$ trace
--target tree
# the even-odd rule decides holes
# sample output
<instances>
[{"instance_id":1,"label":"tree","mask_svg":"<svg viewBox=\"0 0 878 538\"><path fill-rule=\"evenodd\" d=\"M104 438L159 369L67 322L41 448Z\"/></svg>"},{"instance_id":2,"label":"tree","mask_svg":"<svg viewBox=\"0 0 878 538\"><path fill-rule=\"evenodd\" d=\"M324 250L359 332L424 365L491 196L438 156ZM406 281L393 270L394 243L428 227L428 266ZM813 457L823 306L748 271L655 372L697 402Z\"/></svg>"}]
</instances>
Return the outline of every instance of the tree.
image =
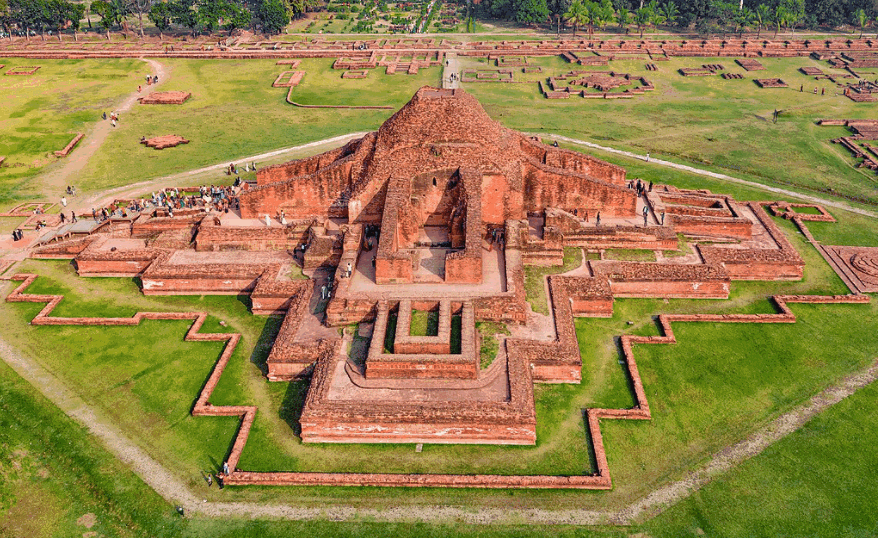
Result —
<instances>
[{"instance_id":1,"label":"tree","mask_svg":"<svg viewBox=\"0 0 878 538\"><path fill-rule=\"evenodd\" d=\"M9 0L9 4L10 18L19 28L24 29L26 37L29 41L30 34L32 29L40 26L43 16L41 3L37 0Z\"/></svg>"},{"instance_id":2,"label":"tree","mask_svg":"<svg viewBox=\"0 0 878 538\"><path fill-rule=\"evenodd\" d=\"M854 20L861 30L860 38L862 39L867 19L867 17L864 9L860 8L854 14Z\"/></svg>"},{"instance_id":3,"label":"tree","mask_svg":"<svg viewBox=\"0 0 878 538\"><path fill-rule=\"evenodd\" d=\"M109 31L111 27L115 25L117 19L121 18L117 5L114 3L108 2L104 0L95 0L91 5L91 11L101 17L101 19L98 24L106 33L107 38L109 41L110 37Z\"/></svg>"},{"instance_id":4,"label":"tree","mask_svg":"<svg viewBox=\"0 0 878 538\"><path fill-rule=\"evenodd\" d=\"M673 26L676 22L679 16L679 10L674 2L670 0L663 5L660 9L661 13L666 23L667 24Z\"/></svg>"},{"instance_id":5,"label":"tree","mask_svg":"<svg viewBox=\"0 0 878 538\"><path fill-rule=\"evenodd\" d=\"M160 33L160 39L164 39L163 33L170 28L172 15L172 9L170 4L166 1L163 1L153 4L147 16L149 20L156 26Z\"/></svg>"},{"instance_id":6,"label":"tree","mask_svg":"<svg viewBox=\"0 0 878 538\"><path fill-rule=\"evenodd\" d=\"M190 29L194 37L198 23L195 0L171 0L170 8L172 15L171 20L175 23Z\"/></svg>"},{"instance_id":7,"label":"tree","mask_svg":"<svg viewBox=\"0 0 878 538\"><path fill-rule=\"evenodd\" d=\"M252 16L250 11L243 6L228 0L223 7L223 28L231 34L235 30L243 28L250 24Z\"/></svg>"},{"instance_id":8,"label":"tree","mask_svg":"<svg viewBox=\"0 0 878 538\"><path fill-rule=\"evenodd\" d=\"M771 20L771 9L765 4L759 4L754 12L754 20L757 26L757 39L759 38L762 28L766 27Z\"/></svg>"},{"instance_id":9,"label":"tree","mask_svg":"<svg viewBox=\"0 0 878 538\"><path fill-rule=\"evenodd\" d=\"M512 0L512 6L515 21L521 23L540 23L545 21L549 17L549 12L546 0Z\"/></svg>"},{"instance_id":10,"label":"tree","mask_svg":"<svg viewBox=\"0 0 878 538\"><path fill-rule=\"evenodd\" d=\"M128 0L131 11L137 14L138 18L140 36L144 38L143 19L144 14L149 14L153 5L156 0Z\"/></svg>"},{"instance_id":11,"label":"tree","mask_svg":"<svg viewBox=\"0 0 878 538\"><path fill-rule=\"evenodd\" d=\"M794 34L795 26L803 20L805 16L805 11L804 0L782 0L781 5L785 7L787 13L786 22L789 26L791 31L791 36Z\"/></svg>"},{"instance_id":12,"label":"tree","mask_svg":"<svg viewBox=\"0 0 878 538\"><path fill-rule=\"evenodd\" d=\"M744 7L739 10L734 19L737 31L738 29L743 35L744 28L750 27L754 24L755 20L755 15L753 11L746 7Z\"/></svg>"},{"instance_id":13,"label":"tree","mask_svg":"<svg viewBox=\"0 0 878 538\"><path fill-rule=\"evenodd\" d=\"M571 5L571 0L547 0L547 6L551 15L555 18L556 22L557 34L560 35L560 28L564 15Z\"/></svg>"},{"instance_id":14,"label":"tree","mask_svg":"<svg viewBox=\"0 0 878 538\"><path fill-rule=\"evenodd\" d=\"M617 12L616 17L619 27L620 31L625 29L626 26L631 23L631 14L627 7L622 6L617 8Z\"/></svg>"},{"instance_id":15,"label":"tree","mask_svg":"<svg viewBox=\"0 0 878 538\"><path fill-rule=\"evenodd\" d=\"M0 25L9 37L10 41L12 40L11 27L13 23L10 9L8 0L0 0Z\"/></svg>"},{"instance_id":16,"label":"tree","mask_svg":"<svg viewBox=\"0 0 878 538\"><path fill-rule=\"evenodd\" d=\"M634 21L636 25L637 25L640 33L641 40L643 36L644 27L648 25L653 19L653 14L649 6L635 10Z\"/></svg>"},{"instance_id":17,"label":"tree","mask_svg":"<svg viewBox=\"0 0 878 538\"><path fill-rule=\"evenodd\" d=\"M602 27L612 15L612 6L609 0L604 0L600 4L591 0L583 0L582 2L584 19L581 21L587 25L588 29L589 39L593 38L594 28L595 25Z\"/></svg>"},{"instance_id":18,"label":"tree","mask_svg":"<svg viewBox=\"0 0 878 538\"><path fill-rule=\"evenodd\" d=\"M576 36L577 27L584 23L587 17L586 7L583 5L582 0L573 0L569 9L564 15L565 20L573 23L573 36Z\"/></svg>"},{"instance_id":19,"label":"tree","mask_svg":"<svg viewBox=\"0 0 878 538\"><path fill-rule=\"evenodd\" d=\"M268 35L273 35L281 33L286 26L291 21L282 0L263 0L258 7L258 17L261 22L263 32Z\"/></svg>"},{"instance_id":20,"label":"tree","mask_svg":"<svg viewBox=\"0 0 878 538\"><path fill-rule=\"evenodd\" d=\"M790 15L787 9L784 5L778 5L775 9L773 15L772 21L775 26L775 32L774 37L776 37L782 27L786 25L789 19Z\"/></svg>"},{"instance_id":21,"label":"tree","mask_svg":"<svg viewBox=\"0 0 878 538\"><path fill-rule=\"evenodd\" d=\"M70 27L73 31L75 41L78 41L78 32L81 27L81 22L85 14L86 7L85 5L71 2L66 2L67 10L67 17L70 22Z\"/></svg>"}]
</instances>

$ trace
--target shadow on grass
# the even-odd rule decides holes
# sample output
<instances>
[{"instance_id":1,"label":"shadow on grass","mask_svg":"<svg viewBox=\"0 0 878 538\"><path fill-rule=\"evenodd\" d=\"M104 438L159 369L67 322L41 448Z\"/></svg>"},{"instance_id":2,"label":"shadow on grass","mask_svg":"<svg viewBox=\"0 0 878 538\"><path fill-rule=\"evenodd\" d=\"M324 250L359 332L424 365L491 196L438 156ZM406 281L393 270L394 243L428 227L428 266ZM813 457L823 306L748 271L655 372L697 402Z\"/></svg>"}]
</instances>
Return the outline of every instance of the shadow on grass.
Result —
<instances>
[{"instance_id":1,"label":"shadow on grass","mask_svg":"<svg viewBox=\"0 0 878 538\"><path fill-rule=\"evenodd\" d=\"M625 379L626 385L630 399L630 403L629 408L633 407L636 403L636 394L633 380L630 374L630 371L626 364L625 357L621 341L621 336L614 336L613 338L617 353L618 359L617 363ZM653 318L657 320L657 316Z\"/></svg>"},{"instance_id":2,"label":"shadow on grass","mask_svg":"<svg viewBox=\"0 0 878 538\"><path fill-rule=\"evenodd\" d=\"M257 341L250 356L250 362L260 369L264 377L268 372L266 362L276 338L282 325L284 316L273 315L269 316Z\"/></svg>"},{"instance_id":3,"label":"shadow on grass","mask_svg":"<svg viewBox=\"0 0 878 538\"><path fill-rule=\"evenodd\" d=\"M239 302L243 304L248 311L252 311L252 302L251 298L249 294L240 294L235 297Z\"/></svg>"},{"instance_id":4,"label":"shadow on grass","mask_svg":"<svg viewBox=\"0 0 878 538\"><path fill-rule=\"evenodd\" d=\"M591 435L588 422L587 410L582 408L581 412L584 428L584 439L588 454L588 459L590 468L583 471L583 474L592 474L597 472L598 466L594 446L594 441Z\"/></svg>"},{"instance_id":5,"label":"shadow on grass","mask_svg":"<svg viewBox=\"0 0 878 538\"><path fill-rule=\"evenodd\" d=\"M289 383L283 401L279 410L279 417L290 426L294 434L301 439L301 430L300 419L303 409L310 381L308 380L294 381Z\"/></svg>"}]
</instances>

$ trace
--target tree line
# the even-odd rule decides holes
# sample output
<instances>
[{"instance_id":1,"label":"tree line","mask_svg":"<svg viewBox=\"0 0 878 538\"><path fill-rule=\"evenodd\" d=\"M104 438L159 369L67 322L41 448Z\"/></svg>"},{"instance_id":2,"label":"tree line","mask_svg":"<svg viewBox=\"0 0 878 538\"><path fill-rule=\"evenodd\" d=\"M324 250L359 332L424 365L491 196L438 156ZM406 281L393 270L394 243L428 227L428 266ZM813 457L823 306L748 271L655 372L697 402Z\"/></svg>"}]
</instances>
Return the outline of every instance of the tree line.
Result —
<instances>
[{"instance_id":1,"label":"tree line","mask_svg":"<svg viewBox=\"0 0 878 538\"><path fill-rule=\"evenodd\" d=\"M88 5L67 0L0 0L0 25L7 35L31 36L37 34L56 33L59 37L62 30L72 30L75 39L84 21L92 28L92 15L98 18L94 24L109 35L110 30L127 27L129 18L135 19L138 32L143 37L145 19L153 23L161 36L175 26L186 29L194 35L201 33L210 34L218 30L231 31L248 28L272 35L281 32L291 20L317 5L318 0L94 0Z\"/></svg>"},{"instance_id":2,"label":"tree line","mask_svg":"<svg viewBox=\"0 0 878 538\"><path fill-rule=\"evenodd\" d=\"M775 34L787 28L792 32L798 27L814 29L821 27L835 28L847 24L859 27L863 31L871 22L878 22L878 0L680 0L652 1L636 0L484 0L476 6L479 15L525 23L539 24L551 22L560 34L562 24L572 25L574 34L580 28L586 28L590 38L596 28L602 29L610 25L618 24L620 30L625 31L632 26L636 27L642 37L644 29L661 26L669 28L693 29L703 34L719 33L723 34L756 30L758 34L765 30L774 30Z\"/></svg>"}]
</instances>

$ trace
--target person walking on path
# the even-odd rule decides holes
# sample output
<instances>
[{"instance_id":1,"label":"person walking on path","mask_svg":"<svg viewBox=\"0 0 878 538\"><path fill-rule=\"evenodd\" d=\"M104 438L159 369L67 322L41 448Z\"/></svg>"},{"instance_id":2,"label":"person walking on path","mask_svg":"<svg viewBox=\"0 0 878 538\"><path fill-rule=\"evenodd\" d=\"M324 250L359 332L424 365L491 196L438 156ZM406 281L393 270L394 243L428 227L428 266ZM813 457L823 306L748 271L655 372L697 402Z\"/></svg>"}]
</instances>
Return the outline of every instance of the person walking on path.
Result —
<instances>
[{"instance_id":1,"label":"person walking on path","mask_svg":"<svg viewBox=\"0 0 878 538\"><path fill-rule=\"evenodd\" d=\"M66 209L67 204L67 200L65 196L63 196L62 195L61 200L62 207L65 207Z\"/></svg>"}]
</instances>

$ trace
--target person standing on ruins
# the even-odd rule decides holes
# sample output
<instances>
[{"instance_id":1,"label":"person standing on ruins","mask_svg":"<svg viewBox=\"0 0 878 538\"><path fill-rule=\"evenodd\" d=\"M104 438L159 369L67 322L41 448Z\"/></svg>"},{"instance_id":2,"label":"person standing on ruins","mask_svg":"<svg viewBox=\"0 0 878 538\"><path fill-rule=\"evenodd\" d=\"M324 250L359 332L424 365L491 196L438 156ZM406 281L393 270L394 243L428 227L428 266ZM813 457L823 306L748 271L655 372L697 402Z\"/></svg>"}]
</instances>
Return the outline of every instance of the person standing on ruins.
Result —
<instances>
[{"instance_id":1,"label":"person standing on ruins","mask_svg":"<svg viewBox=\"0 0 878 538\"><path fill-rule=\"evenodd\" d=\"M67 200L65 196L62 196L61 199L61 203L63 207L66 207L67 205Z\"/></svg>"},{"instance_id":2,"label":"person standing on ruins","mask_svg":"<svg viewBox=\"0 0 878 538\"><path fill-rule=\"evenodd\" d=\"M643 209L643 213L644 227L648 226L647 225L648 213L648 207L646 206L645 205Z\"/></svg>"},{"instance_id":3,"label":"person standing on ruins","mask_svg":"<svg viewBox=\"0 0 878 538\"><path fill-rule=\"evenodd\" d=\"M265 214L264 220L267 227L269 227L271 226L271 222L270 218L268 214Z\"/></svg>"},{"instance_id":4,"label":"person standing on ruins","mask_svg":"<svg viewBox=\"0 0 878 538\"><path fill-rule=\"evenodd\" d=\"M597 212L596 219L596 227L599 227L600 225L601 219L600 212Z\"/></svg>"}]
</instances>

